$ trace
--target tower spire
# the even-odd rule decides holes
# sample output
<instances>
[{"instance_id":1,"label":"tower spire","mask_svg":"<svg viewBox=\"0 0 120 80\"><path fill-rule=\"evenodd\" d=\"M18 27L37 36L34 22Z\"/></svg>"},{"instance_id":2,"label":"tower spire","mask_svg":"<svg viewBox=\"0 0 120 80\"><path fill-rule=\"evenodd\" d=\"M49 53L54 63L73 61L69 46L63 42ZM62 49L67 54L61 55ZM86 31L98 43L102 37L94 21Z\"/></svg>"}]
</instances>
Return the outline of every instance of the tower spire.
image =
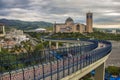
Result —
<instances>
[{"instance_id":1,"label":"tower spire","mask_svg":"<svg viewBox=\"0 0 120 80\"><path fill-rule=\"evenodd\" d=\"M91 33L92 31L93 33L93 27L92 29L93 23L93 18L92 17L93 13L89 12L87 13L86 14L86 20L87 32Z\"/></svg>"}]
</instances>

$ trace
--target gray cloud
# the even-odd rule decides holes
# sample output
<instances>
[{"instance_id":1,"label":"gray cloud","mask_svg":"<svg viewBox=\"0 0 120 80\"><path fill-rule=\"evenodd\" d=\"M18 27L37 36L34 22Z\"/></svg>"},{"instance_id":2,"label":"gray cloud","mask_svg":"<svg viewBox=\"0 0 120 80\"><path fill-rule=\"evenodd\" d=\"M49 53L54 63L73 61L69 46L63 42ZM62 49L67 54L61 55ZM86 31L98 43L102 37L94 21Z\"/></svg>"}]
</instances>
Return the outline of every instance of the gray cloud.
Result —
<instances>
[{"instance_id":1,"label":"gray cloud","mask_svg":"<svg viewBox=\"0 0 120 80\"><path fill-rule=\"evenodd\" d=\"M119 10L120 4L120 0L86 0L6 0L0 0L0 18L17 19L28 21L46 21L53 22L55 21L60 22L64 22L67 17L71 16L77 22L81 21L81 22L85 23L86 19L85 21L86 16L86 12L90 11L93 12L94 16L94 23L97 24L119 24L120 12L120 8Z\"/></svg>"},{"instance_id":2,"label":"gray cloud","mask_svg":"<svg viewBox=\"0 0 120 80\"><path fill-rule=\"evenodd\" d=\"M0 0L0 9L11 8L25 8L29 7L29 5L30 1L28 0Z\"/></svg>"}]
</instances>

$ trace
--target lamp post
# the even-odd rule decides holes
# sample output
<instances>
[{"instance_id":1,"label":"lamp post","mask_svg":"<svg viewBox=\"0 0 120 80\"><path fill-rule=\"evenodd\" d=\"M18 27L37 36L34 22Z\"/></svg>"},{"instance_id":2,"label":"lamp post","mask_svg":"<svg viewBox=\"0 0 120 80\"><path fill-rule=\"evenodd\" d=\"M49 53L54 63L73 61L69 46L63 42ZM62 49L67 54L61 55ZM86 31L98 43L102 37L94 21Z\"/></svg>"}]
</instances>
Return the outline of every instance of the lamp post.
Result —
<instances>
[{"instance_id":1,"label":"lamp post","mask_svg":"<svg viewBox=\"0 0 120 80\"><path fill-rule=\"evenodd\" d=\"M1 42L0 44L0 53L1 51Z\"/></svg>"}]
</instances>

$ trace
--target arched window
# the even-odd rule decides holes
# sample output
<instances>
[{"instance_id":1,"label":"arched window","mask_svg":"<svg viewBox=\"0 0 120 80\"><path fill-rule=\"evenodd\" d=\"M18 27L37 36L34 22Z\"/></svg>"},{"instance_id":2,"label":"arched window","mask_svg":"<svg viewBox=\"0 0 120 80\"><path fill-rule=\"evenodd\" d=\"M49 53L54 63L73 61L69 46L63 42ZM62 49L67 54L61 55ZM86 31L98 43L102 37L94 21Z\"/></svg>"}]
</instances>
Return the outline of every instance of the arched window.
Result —
<instances>
[{"instance_id":1,"label":"arched window","mask_svg":"<svg viewBox=\"0 0 120 80\"><path fill-rule=\"evenodd\" d=\"M76 30L80 30L80 25L77 25L76 28Z\"/></svg>"}]
</instances>

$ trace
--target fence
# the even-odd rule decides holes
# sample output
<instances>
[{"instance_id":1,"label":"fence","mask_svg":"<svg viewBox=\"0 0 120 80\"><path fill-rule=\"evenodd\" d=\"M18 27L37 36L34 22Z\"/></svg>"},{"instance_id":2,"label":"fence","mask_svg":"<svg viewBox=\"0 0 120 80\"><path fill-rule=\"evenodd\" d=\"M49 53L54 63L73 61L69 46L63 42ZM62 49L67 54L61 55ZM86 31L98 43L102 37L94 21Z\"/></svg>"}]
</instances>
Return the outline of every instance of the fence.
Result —
<instances>
[{"instance_id":1,"label":"fence","mask_svg":"<svg viewBox=\"0 0 120 80\"><path fill-rule=\"evenodd\" d=\"M97 45L96 43L99 41L91 41L94 43L89 45L83 46L78 46L66 48L62 49L64 48L53 50L48 50L41 52L44 53L43 56L35 55L37 56L33 56L32 55L33 59L25 59L25 61L21 62L23 64L28 61L29 62L37 62L41 64L35 65L33 64L28 67L27 68L23 67L20 69L15 70L13 71L10 69L7 70L9 71L5 73L1 73L1 80L41 80L39 79L48 80L58 80L77 71L78 70L83 68L93 63L101 58L105 56L110 52L112 47L110 42L102 41L99 42L106 44L106 47L100 48L101 49L92 50L94 49L98 46ZM55 57L58 56L58 55L53 54L51 55L50 51L59 53L63 54L61 56L59 55L62 58L57 59L59 58ZM19 61L13 64L18 65L19 65L20 62ZM1 64L1 66L5 65L6 64ZM70 53L73 56L69 56ZM3 60L0 61L4 61L4 58ZM10 62L9 64L11 64Z\"/></svg>"}]
</instances>

